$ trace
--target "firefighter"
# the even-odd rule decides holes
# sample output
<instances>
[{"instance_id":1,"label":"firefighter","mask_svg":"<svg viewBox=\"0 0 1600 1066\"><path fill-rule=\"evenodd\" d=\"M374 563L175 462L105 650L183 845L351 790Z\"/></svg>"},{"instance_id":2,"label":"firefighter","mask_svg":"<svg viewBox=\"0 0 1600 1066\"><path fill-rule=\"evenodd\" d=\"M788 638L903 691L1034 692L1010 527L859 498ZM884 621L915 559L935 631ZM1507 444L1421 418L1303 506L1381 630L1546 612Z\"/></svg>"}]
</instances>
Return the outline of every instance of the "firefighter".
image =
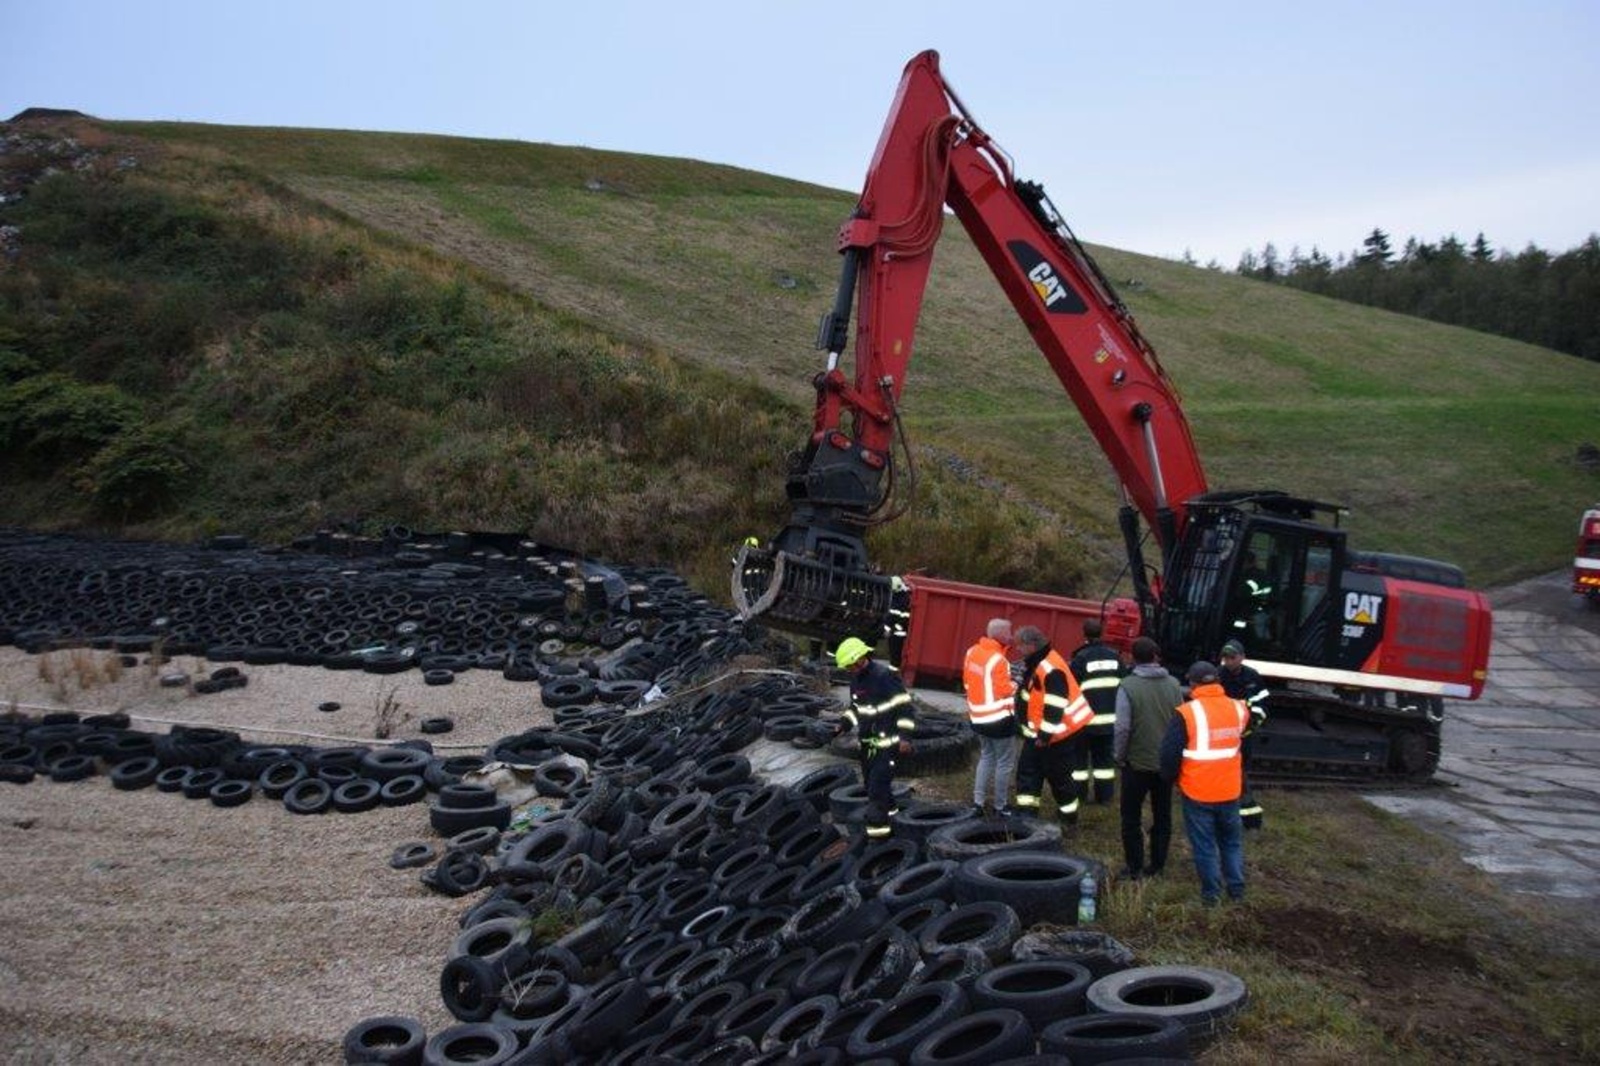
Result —
<instances>
[{"instance_id":1,"label":"firefighter","mask_svg":"<svg viewBox=\"0 0 1600 1066\"><path fill-rule=\"evenodd\" d=\"M884 634L887 640L890 661L897 669L900 664L909 628L911 596L910 588L900 576L892 576L890 580L891 591Z\"/></svg>"},{"instance_id":2,"label":"firefighter","mask_svg":"<svg viewBox=\"0 0 1600 1066\"><path fill-rule=\"evenodd\" d=\"M836 665L850 674L850 704L843 714L839 732L856 731L859 738L862 775L868 798L865 815L865 834L870 841L889 837L892 817L896 812L892 789L896 755L911 753L910 737L916 728L912 698L896 672L871 658L869 645L854 636L841 642L835 652Z\"/></svg>"},{"instance_id":3,"label":"firefighter","mask_svg":"<svg viewBox=\"0 0 1600 1066\"><path fill-rule=\"evenodd\" d=\"M1251 714L1242 747L1242 787L1240 811L1244 827L1248 829L1261 829L1264 821L1264 811L1249 787L1248 779L1255 732L1266 719L1265 703L1268 693L1260 674L1253 668L1245 664L1245 649L1238 640L1229 640L1221 648L1219 678L1225 692L1231 698L1243 701Z\"/></svg>"},{"instance_id":4,"label":"firefighter","mask_svg":"<svg viewBox=\"0 0 1600 1066\"><path fill-rule=\"evenodd\" d=\"M1242 901L1245 894L1242 833L1239 805L1242 788L1242 739L1251 715L1242 701L1228 697L1219 682L1218 668L1206 661L1196 661L1187 671L1191 699L1181 704L1161 743L1160 756L1162 778L1177 783L1181 795L1185 826L1199 879L1203 905L1215 906L1225 889L1230 900Z\"/></svg>"},{"instance_id":5,"label":"firefighter","mask_svg":"<svg viewBox=\"0 0 1600 1066\"><path fill-rule=\"evenodd\" d=\"M1024 681L1015 698L1023 742L1017 773L1017 805L1022 814L1039 814L1044 783L1049 783L1056 802L1058 818L1065 828L1076 824L1080 800L1079 790L1073 776L1077 745L1093 714L1072 675L1069 665L1051 646L1045 634L1035 626L1023 626L1016 634L1017 645L1024 657Z\"/></svg>"},{"instance_id":6,"label":"firefighter","mask_svg":"<svg viewBox=\"0 0 1600 1066\"><path fill-rule=\"evenodd\" d=\"M1110 804L1115 792L1114 737L1117 689L1127 670L1117 652L1101 641L1103 627L1100 618L1088 618L1081 625L1085 642L1074 651L1069 664L1073 675L1094 714L1078 747L1074 778L1084 799L1099 804Z\"/></svg>"},{"instance_id":7,"label":"firefighter","mask_svg":"<svg viewBox=\"0 0 1600 1066\"><path fill-rule=\"evenodd\" d=\"M1012 624L1007 618L993 618L987 623L986 632L966 653L963 673L969 723L979 742L979 755L973 782L973 805L984 818L1008 812L1007 800L1015 774L1017 755L1016 723L1013 716L1014 698L1017 686L1011 675L1007 649L1012 641Z\"/></svg>"}]
</instances>

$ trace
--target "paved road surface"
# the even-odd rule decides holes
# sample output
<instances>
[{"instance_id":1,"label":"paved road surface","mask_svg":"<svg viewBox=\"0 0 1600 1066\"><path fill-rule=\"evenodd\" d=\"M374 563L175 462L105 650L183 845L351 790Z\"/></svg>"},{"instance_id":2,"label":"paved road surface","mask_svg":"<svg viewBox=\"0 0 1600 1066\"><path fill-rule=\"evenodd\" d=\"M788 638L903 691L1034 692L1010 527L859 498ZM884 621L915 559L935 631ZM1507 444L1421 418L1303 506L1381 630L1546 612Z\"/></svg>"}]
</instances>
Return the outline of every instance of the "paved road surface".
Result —
<instances>
[{"instance_id":1,"label":"paved road surface","mask_svg":"<svg viewBox=\"0 0 1600 1066\"><path fill-rule=\"evenodd\" d=\"M1474 703L1450 702L1444 724L1442 761L1436 778L1444 788L1367 796L1370 802L1453 838L1462 846L1465 860L1492 874L1510 890L1572 903L1600 929L1600 829L1600 614L1568 593L1565 570L1491 593L1495 616L1489 675L1483 697Z\"/></svg>"}]
</instances>

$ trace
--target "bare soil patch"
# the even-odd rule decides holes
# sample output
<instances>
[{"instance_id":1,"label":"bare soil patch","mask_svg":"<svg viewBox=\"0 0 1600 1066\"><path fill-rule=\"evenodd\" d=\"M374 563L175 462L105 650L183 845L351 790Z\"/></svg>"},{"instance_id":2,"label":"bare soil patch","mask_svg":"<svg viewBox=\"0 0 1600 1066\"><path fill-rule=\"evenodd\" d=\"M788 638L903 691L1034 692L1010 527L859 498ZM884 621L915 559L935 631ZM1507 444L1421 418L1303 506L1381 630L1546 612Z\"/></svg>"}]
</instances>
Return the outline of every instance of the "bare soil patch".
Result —
<instances>
[{"instance_id":1,"label":"bare soil patch","mask_svg":"<svg viewBox=\"0 0 1600 1066\"><path fill-rule=\"evenodd\" d=\"M153 789L123 792L100 776L73 783L0 784L0 1062L21 1063L328 1063L340 1061L341 1036L354 1023L373 1014L411 1014L432 1033L454 1022L440 1004L437 976L467 903L428 891L412 871L393 871L387 860L398 842L432 837L425 804L346 815L296 816L262 795L233 810ZM449 714L458 728L437 738L455 749L480 750L502 736L550 722L534 684L508 682L492 671L468 671L450 686L426 687L417 671L391 677L290 666L245 666L248 687L201 697L162 687L143 666L88 688L40 677L40 658L0 648L0 703L68 708L84 713L126 710L140 729L164 731L153 719L220 726L262 743L296 740L326 746L368 739L385 693L400 707L395 737L415 736L421 718ZM212 664L186 659L173 664L204 672ZM329 699L343 704L335 713L315 709Z\"/></svg>"}]
</instances>

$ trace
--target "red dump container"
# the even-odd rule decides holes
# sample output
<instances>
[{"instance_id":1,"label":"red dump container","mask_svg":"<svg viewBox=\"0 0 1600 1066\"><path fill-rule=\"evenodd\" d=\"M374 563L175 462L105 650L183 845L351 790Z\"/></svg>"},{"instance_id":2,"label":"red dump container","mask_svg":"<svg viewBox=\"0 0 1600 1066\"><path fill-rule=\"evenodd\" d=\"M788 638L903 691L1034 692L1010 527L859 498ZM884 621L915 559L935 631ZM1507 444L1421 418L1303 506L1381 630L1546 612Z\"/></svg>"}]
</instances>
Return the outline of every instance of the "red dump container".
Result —
<instances>
[{"instance_id":1,"label":"red dump container","mask_svg":"<svg viewBox=\"0 0 1600 1066\"><path fill-rule=\"evenodd\" d=\"M1141 628L1137 604L1130 598L1115 598L1104 603L912 575L904 577L911 594L910 621L900 660L900 673L907 684L960 687L966 650L985 633L988 620L1000 616L1011 620L1014 626L1035 625L1045 632L1058 651L1067 656L1083 642L1082 623L1087 618L1104 616L1103 640L1127 656Z\"/></svg>"}]
</instances>

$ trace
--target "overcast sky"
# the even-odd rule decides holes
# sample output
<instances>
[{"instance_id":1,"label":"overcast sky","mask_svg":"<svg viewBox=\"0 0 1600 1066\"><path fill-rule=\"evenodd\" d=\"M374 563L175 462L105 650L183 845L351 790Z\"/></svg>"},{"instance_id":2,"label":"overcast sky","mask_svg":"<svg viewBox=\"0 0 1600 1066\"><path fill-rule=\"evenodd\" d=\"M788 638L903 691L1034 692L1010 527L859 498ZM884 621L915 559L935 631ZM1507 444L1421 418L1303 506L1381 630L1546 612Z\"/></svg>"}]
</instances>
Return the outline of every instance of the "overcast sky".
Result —
<instances>
[{"instance_id":1,"label":"overcast sky","mask_svg":"<svg viewBox=\"0 0 1600 1066\"><path fill-rule=\"evenodd\" d=\"M1600 3L1595 0L1238 0L1007 4L989 2L612 0L608 2L292 0L245 4L222 0L0 0L0 119L29 106L71 107L106 118L423 132L575 145L710 160L858 191L903 65L925 47L941 51L944 76L987 132L1013 155L1019 176L1040 182L1084 241L1234 267L1245 248L1353 250L1375 226L1402 240L1483 233L1496 248L1566 250L1600 229Z\"/></svg>"}]
</instances>

